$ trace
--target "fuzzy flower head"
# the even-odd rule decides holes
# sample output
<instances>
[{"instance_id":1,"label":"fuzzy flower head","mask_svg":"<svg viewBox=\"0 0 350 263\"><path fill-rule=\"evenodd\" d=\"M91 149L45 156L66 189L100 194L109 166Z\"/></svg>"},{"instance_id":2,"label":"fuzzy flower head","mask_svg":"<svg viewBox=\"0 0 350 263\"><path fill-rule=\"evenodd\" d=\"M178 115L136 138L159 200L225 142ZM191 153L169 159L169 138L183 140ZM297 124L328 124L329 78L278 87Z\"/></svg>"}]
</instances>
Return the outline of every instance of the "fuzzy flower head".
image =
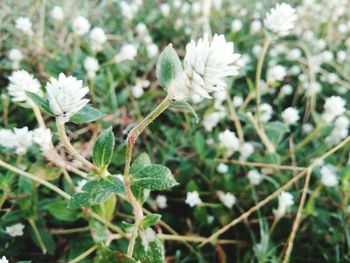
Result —
<instances>
[{"instance_id":1,"label":"fuzzy flower head","mask_svg":"<svg viewBox=\"0 0 350 263\"><path fill-rule=\"evenodd\" d=\"M224 90L226 84L224 79L229 76L234 76L238 74L238 66L234 64L241 55L234 53L234 46L232 42L226 42L224 35L214 35L213 40L209 41L208 35L203 35L205 36L196 42L192 40L186 47L186 54L184 60L184 68L186 79L186 85L188 93L187 96L191 96L197 94L205 98L212 98L209 94L211 92Z\"/></svg>"},{"instance_id":2,"label":"fuzzy flower head","mask_svg":"<svg viewBox=\"0 0 350 263\"><path fill-rule=\"evenodd\" d=\"M8 54L8 58L12 61L13 64L12 65L13 69L18 69L20 66L20 62L23 58L23 55L21 51L17 49L14 48L10 50Z\"/></svg>"},{"instance_id":3,"label":"fuzzy flower head","mask_svg":"<svg viewBox=\"0 0 350 263\"><path fill-rule=\"evenodd\" d=\"M230 157L234 152L239 150L240 145L239 140L236 136L235 133L227 129L223 132L219 133L219 135L218 136L220 145L225 148L226 151L225 154L226 157Z\"/></svg>"},{"instance_id":4,"label":"fuzzy flower head","mask_svg":"<svg viewBox=\"0 0 350 263\"><path fill-rule=\"evenodd\" d=\"M118 63L119 63L130 60L134 60L137 54L137 48L135 45L131 44L125 44L121 49L119 53L115 56L115 62Z\"/></svg>"},{"instance_id":5,"label":"fuzzy flower head","mask_svg":"<svg viewBox=\"0 0 350 263\"><path fill-rule=\"evenodd\" d=\"M28 148L32 145L33 139L32 131L29 131L27 126L22 128L14 128L14 131L5 129L0 130L0 145L5 147L8 148L15 149L17 154L21 155L25 154Z\"/></svg>"},{"instance_id":6,"label":"fuzzy flower head","mask_svg":"<svg viewBox=\"0 0 350 263\"><path fill-rule=\"evenodd\" d=\"M74 33L80 36L82 36L86 34L89 30L91 25L90 24L88 20L84 17L82 16L78 16L78 17L74 19L72 26L73 30Z\"/></svg>"},{"instance_id":7,"label":"fuzzy flower head","mask_svg":"<svg viewBox=\"0 0 350 263\"><path fill-rule=\"evenodd\" d=\"M53 149L52 138L51 130L46 128L38 128L33 131L33 141L40 146L40 149L44 155L48 156L49 155L51 150Z\"/></svg>"},{"instance_id":8,"label":"fuzzy flower head","mask_svg":"<svg viewBox=\"0 0 350 263\"><path fill-rule=\"evenodd\" d=\"M197 191L192 191L194 192L188 192L187 195L185 202L187 204L191 207L197 206L198 204L202 203L202 202Z\"/></svg>"},{"instance_id":9,"label":"fuzzy flower head","mask_svg":"<svg viewBox=\"0 0 350 263\"><path fill-rule=\"evenodd\" d=\"M54 6L52 10L51 11L51 16L54 20L58 21L62 21L64 18L64 14L63 9L59 6Z\"/></svg>"},{"instance_id":10,"label":"fuzzy flower head","mask_svg":"<svg viewBox=\"0 0 350 263\"><path fill-rule=\"evenodd\" d=\"M25 226L23 224L19 223L11 226L6 227L5 232L12 237L21 236L23 235L23 230Z\"/></svg>"},{"instance_id":11,"label":"fuzzy flower head","mask_svg":"<svg viewBox=\"0 0 350 263\"><path fill-rule=\"evenodd\" d=\"M260 184L263 180L264 179L261 173L260 173L256 170L250 170L247 175L247 176L249 180L250 184L256 186Z\"/></svg>"},{"instance_id":12,"label":"fuzzy flower head","mask_svg":"<svg viewBox=\"0 0 350 263\"><path fill-rule=\"evenodd\" d=\"M275 215L278 217L283 217L287 211L294 203L293 197L292 194L282 191L278 197L278 199L279 205L278 203L278 208L275 212Z\"/></svg>"},{"instance_id":13,"label":"fuzzy flower head","mask_svg":"<svg viewBox=\"0 0 350 263\"><path fill-rule=\"evenodd\" d=\"M285 124L290 125L294 125L299 119L300 118L299 113L297 109L292 107L288 107L283 111L281 115L283 120Z\"/></svg>"},{"instance_id":14,"label":"fuzzy flower head","mask_svg":"<svg viewBox=\"0 0 350 263\"><path fill-rule=\"evenodd\" d=\"M338 185L338 179L336 173L336 167L330 164L325 164L327 165L323 165L320 169L321 179L321 183L326 186L329 187L334 187Z\"/></svg>"},{"instance_id":15,"label":"fuzzy flower head","mask_svg":"<svg viewBox=\"0 0 350 263\"><path fill-rule=\"evenodd\" d=\"M1 259L0 257L0 263L9 263L8 259L4 256L3 255Z\"/></svg>"},{"instance_id":16,"label":"fuzzy flower head","mask_svg":"<svg viewBox=\"0 0 350 263\"><path fill-rule=\"evenodd\" d=\"M94 79L99 68L99 64L96 58L92 57L87 57L84 61L84 67L88 74L88 78L90 79Z\"/></svg>"},{"instance_id":17,"label":"fuzzy flower head","mask_svg":"<svg viewBox=\"0 0 350 263\"><path fill-rule=\"evenodd\" d=\"M166 196L162 195L158 195L155 200L158 208L163 209L167 208L167 200Z\"/></svg>"},{"instance_id":18,"label":"fuzzy flower head","mask_svg":"<svg viewBox=\"0 0 350 263\"><path fill-rule=\"evenodd\" d=\"M324 104L324 110L323 117L324 121L328 123L332 122L335 118L343 114L346 110L345 105L346 105L346 101L342 98L338 96L332 96L328 98L327 98Z\"/></svg>"},{"instance_id":19,"label":"fuzzy flower head","mask_svg":"<svg viewBox=\"0 0 350 263\"><path fill-rule=\"evenodd\" d=\"M100 51L102 48L103 44L107 41L107 37L104 30L100 27L96 27L92 29L89 36L90 37L91 45L92 49L95 51Z\"/></svg>"},{"instance_id":20,"label":"fuzzy flower head","mask_svg":"<svg viewBox=\"0 0 350 263\"><path fill-rule=\"evenodd\" d=\"M15 23L15 27L20 30L24 32L26 34L30 36L34 35L33 34L32 27L32 23L28 17L20 17L16 19Z\"/></svg>"},{"instance_id":21,"label":"fuzzy flower head","mask_svg":"<svg viewBox=\"0 0 350 263\"><path fill-rule=\"evenodd\" d=\"M84 97L89 91L88 87L83 87L83 82L71 76L67 77L62 72L57 79L52 79L51 82L47 83L46 88L48 94L48 98L51 111L57 116L59 121L63 123L67 122L71 116L80 111L89 101L89 99L84 99Z\"/></svg>"},{"instance_id":22,"label":"fuzzy flower head","mask_svg":"<svg viewBox=\"0 0 350 263\"><path fill-rule=\"evenodd\" d=\"M281 37L287 36L294 27L295 25L295 21L297 20L297 16L294 8L289 5L290 4L283 3L282 4L278 4L267 13L264 22L265 29L274 36Z\"/></svg>"},{"instance_id":23,"label":"fuzzy flower head","mask_svg":"<svg viewBox=\"0 0 350 263\"><path fill-rule=\"evenodd\" d=\"M9 78L9 86L7 87L10 95L12 96L13 101L20 102L28 102L30 105L32 102L28 97L26 93L26 92L30 92L35 93L39 95L41 95L40 85L39 81L26 71L24 70L20 70L13 72L11 76Z\"/></svg>"},{"instance_id":24,"label":"fuzzy flower head","mask_svg":"<svg viewBox=\"0 0 350 263\"><path fill-rule=\"evenodd\" d=\"M226 192L228 193L221 192L223 191L219 191L218 190L217 195L219 199L227 208L231 209L236 202L236 198L233 194Z\"/></svg>"}]
</instances>

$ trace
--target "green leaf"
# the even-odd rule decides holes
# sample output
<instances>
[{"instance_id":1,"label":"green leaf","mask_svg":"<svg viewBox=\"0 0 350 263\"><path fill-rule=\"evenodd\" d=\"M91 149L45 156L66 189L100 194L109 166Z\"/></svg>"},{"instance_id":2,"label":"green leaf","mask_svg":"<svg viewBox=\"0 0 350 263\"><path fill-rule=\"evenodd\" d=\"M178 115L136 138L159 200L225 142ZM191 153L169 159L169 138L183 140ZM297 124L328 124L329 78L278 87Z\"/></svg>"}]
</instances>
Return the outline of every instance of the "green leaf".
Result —
<instances>
[{"instance_id":1,"label":"green leaf","mask_svg":"<svg viewBox=\"0 0 350 263\"><path fill-rule=\"evenodd\" d=\"M161 217L161 215L159 214L150 214L152 215L148 215L143 218L140 224L140 227L145 229L153 225L157 224Z\"/></svg>"},{"instance_id":2,"label":"green leaf","mask_svg":"<svg viewBox=\"0 0 350 263\"><path fill-rule=\"evenodd\" d=\"M284 135L290 131L289 129L284 123L280 122L272 122L267 124L266 123L265 130L267 135L271 141L275 146L279 144L283 138Z\"/></svg>"},{"instance_id":3,"label":"green leaf","mask_svg":"<svg viewBox=\"0 0 350 263\"><path fill-rule=\"evenodd\" d=\"M130 169L130 173L133 174L135 174L141 170L149 166L151 166L151 160L149 156L145 153L142 153L134 160Z\"/></svg>"},{"instance_id":4,"label":"green leaf","mask_svg":"<svg viewBox=\"0 0 350 263\"><path fill-rule=\"evenodd\" d=\"M75 193L69 201L68 208L75 209L82 207L90 207L94 205L101 204L109 198L112 193L119 193L124 194L124 187L123 183L119 178L114 175L112 175L102 179L94 179L87 182L83 187L81 192Z\"/></svg>"},{"instance_id":5,"label":"green leaf","mask_svg":"<svg viewBox=\"0 0 350 263\"><path fill-rule=\"evenodd\" d=\"M97 252L97 256L95 257L93 262L96 263L107 263L105 262L112 263L137 263L137 261L120 252L114 251L106 247L100 247Z\"/></svg>"},{"instance_id":6,"label":"green leaf","mask_svg":"<svg viewBox=\"0 0 350 263\"><path fill-rule=\"evenodd\" d=\"M93 239L95 243L99 243L107 240L109 234L107 229L105 225L96 220L92 219L89 220L90 231Z\"/></svg>"},{"instance_id":7,"label":"green leaf","mask_svg":"<svg viewBox=\"0 0 350 263\"><path fill-rule=\"evenodd\" d=\"M163 244L155 234L153 230L149 228L149 229L143 231L151 232L150 234L154 233L154 240L149 242L148 243L145 247L144 243L146 242L142 242L142 230L140 234L141 237L140 237L136 240L133 255L134 260L138 260L143 263L160 263L164 262L165 255L164 248ZM148 232L147 235L149 234Z\"/></svg>"},{"instance_id":8,"label":"green leaf","mask_svg":"<svg viewBox=\"0 0 350 263\"><path fill-rule=\"evenodd\" d=\"M101 112L94 108L89 106L85 106L77 113L70 118L70 121L74 122L72 123L81 124L91 122L96 120L104 116L106 114L101 113Z\"/></svg>"},{"instance_id":9,"label":"green leaf","mask_svg":"<svg viewBox=\"0 0 350 263\"><path fill-rule=\"evenodd\" d=\"M54 114L51 110L49 104L49 102L43 98L34 93L30 92L26 92L27 96L43 111L47 113L52 116L54 116Z\"/></svg>"},{"instance_id":10,"label":"green leaf","mask_svg":"<svg viewBox=\"0 0 350 263\"><path fill-rule=\"evenodd\" d=\"M163 87L166 89L170 86L173 80L174 80L181 74L182 70L182 65L180 60L176 52L172 46L172 44L169 44L161 53L159 56L157 63L156 70L156 74L157 78L161 85Z\"/></svg>"},{"instance_id":11,"label":"green leaf","mask_svg":"<svg viewBox=\"0 0 350 263\"><path fill-rule=\"evenodd\" d=\"M48 208L49 213L57 219L62 221L71 222L78 220L80 217L80 211L76 210L71 210L67 209L68 201L64 200L62 201L57 201L49 205L48 204L47 210Z\"/></svg>"},{"instance_id":12,"label":"green leaf","mask_svg":"<svg viewBox=\"0 0 350 263\"><path fill-rule=\"evenodd\" d=\"M109 128L101 132L96 141L94 145L93 152L93 160L96 166L102 169L107 168L112 158L115 141L114 136L112 129L112 127Z\"/></svg>"},{"instance_id":13,"label":"green leaf","mask_svg":"<svg viewBox=\"0 0 350 263\"><path fill-rule=\"evenodd\" d=\"M190 103L189 103L185 100L180 100L172 101L174 100L169 100L169 103L173 106L179 108L183 108L189 111L193 116L194 117L197 124L199 123L199 118L195 110Z\"/></svg>"},{"instance_id":14,"label":"green leaf","mask_svg":"<svg viewBox=\"0 0 350 263\"><path fill-rule=\"evenodd\" d=\"M178 184L174 178L171 172L167 167L160 165L155 164L157 165L152 165L145 168L136 173L132 179L132 185L138 186L144 188L152 190L163 190L168 189Z\"/></svg>"}]
</instances>

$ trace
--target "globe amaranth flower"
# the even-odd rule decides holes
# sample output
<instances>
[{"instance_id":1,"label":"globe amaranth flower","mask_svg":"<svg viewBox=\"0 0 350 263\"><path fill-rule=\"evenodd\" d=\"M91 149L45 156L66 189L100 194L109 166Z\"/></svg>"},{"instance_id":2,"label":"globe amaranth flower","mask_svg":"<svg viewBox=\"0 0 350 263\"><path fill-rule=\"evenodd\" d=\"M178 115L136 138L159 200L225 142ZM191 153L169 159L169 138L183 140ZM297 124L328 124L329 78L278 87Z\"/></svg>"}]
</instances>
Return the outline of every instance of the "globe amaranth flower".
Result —
<instances>
[{"instance_id":1,"label":"globe amaranth flower","mask_svg":"<svg viewBox=\"0 0 350 263\"><path fill-rule=\"evenodd\" d=\"M33 35L32 27L32 23L28 17L20 17L16 19L15 24L16 28L22 31L26 34L30 36Z\"/></svg>"},{"instance_id":2,"label":"globe amaranth flower","mask_svg":"<svg viewBox=\"0 0 350 263\"><path fill-rule=\"evenodd\" d=\"M88 78L90 79L94 79L99 68L99 64L96 58L92 57L86 57L83 63L84 67L88 74Z\"/></svg>"},{"instance_id":3,"label":"globe amaranth flower","mask_svg":"<svg viewBox=\"0 0 350 263\"><path fill-rule=\"evenodd\" d=\"M17 154L21 155L25 154L28 148L32 145L33 139L32 131L29 131L27 126L22 128L14 128L13 132L12 130L4 129L0 130L0 145L6 147L6 148L15 149Z\"/></svg>"},{"instance_id":4,"label":"globe amaranth flower","mask_svg":"<svg viewBox=\"0 0 350 263\"><path fill-rule=\"evenodd\" d=\"M7 260L6 256L2 256L2 258L0 258L0 263L9 263L8 258Z\"/></svg>"},{"instance_id":5,"label":"globe amaranth flower","mask_svg":"<svg viewBox=\"0 0 350 263\"><path fill-rule=\"evenodd\" d=\"M91 45L92 49L95 51L100 51L102 48L103 44L107 41L107 37L104 30L100 27L96 27L92 29L89 36L90 37Z\"/></svg>"},{"instance_id":6,"label":"globe amaranth flower","mask_svg":"<svg viewBox=\"0 0 350 263\"><path fill-rule=\"evenodd\" d=\"M324 112L322 116L324 121L328 123L332 122L335 118L341 115L346 112L346 107L345 109L346 102L344 99L339 96L331 96L325 100L324 107Z\"/></svg>"},{"instance_id":7,"label":"globe amaranth flower","mask_svg":"<svg viewBox=\"0 0 350 263\"><path fill-rule=\"evenodd\" d=\"M64 13L63 9L59 6L54 6L52 10L51 11L51 16L54 20L58 21L62 21L64 18Z\"/></svg>"},{"instance_id":8,"label":"globe amaranth flower","mask_svg":"<svg viewBox=\"0 0 350 263\"><path fill-rule=\"evenodd\" d=\"M187 204L191 207L197 206L198 205L202 202L197 191L192 191L194 192L188 192L187 195L185 202Z\"/></svg>"},{"instance_id":9,"label":"globe amaranth flower","mask_svg":"<svg viewBox=\"0 0 350 263\"><path fill-rule=\"evenodd\" d=\"M294 204L294 200L292 194L282 191L278 197L278 203L279 201L278 208L275 212L275 215L278 217L283 217L289 208Z\"/></svg>"},{"instance_id":10,"label":"globe amaranth flower","mask_svg":"<svg viewBox=\"0 0 350 263\"><path fill-rule=\"evenodd\" d=\"M9 78L9 85L7 88L9 92L9 93L12 97L13 101L20 102L28 102L29 104L33 103L28 97L26 93L26 92L30 92L34 93L38 95L41 95L40 85L39 81L26 71L24 70L19 70L14 72L13 72L11 76Z\"/></svg>"},{"instance_id":11,"label":"globe amaranth flower","mask_svg":"<svg viewBox=\"0 0 350 263\"><path fill-rule=\"evenodd\" d=\"M81 36L85 35L90 29L90 25L91 26L89 22L86 18L82 16L77 16L73 21L72 26L74 33L80 36Z\"/></svg>"},{"instance_id":12,"label":"globe amaranth flower","mask_svg":"<svg viewBox=\"0 0 350 263\"><path fill-rule=\"evenodd\" d=\"M82 109L89 101L89 99L84 99L84 97L89 91L88 87L83 87L83 82L71 76L67 77L64 73L60 73L58 79L53 79L46 85L46 89L48 94L49 105L51 110L58 118L58 122L64 123L68 121L70 117Z\"/></svg>"},{"instance_id":13,"label":"globe amaranth flower","mask_svg":"<svg viewBox=\"0 0 350 263\"><path fill-rule=\"evenodd\" d=\"M21 223L19 223L6 227L5 232L12 237L21 236L23 235L23 230L25 226Z\"/></svg>"},{"instance_id":14,"label":"globe amaranth flower","mask_svg":"<svg viewBox=\"0 0 350 263\"><path fill-rule=\"evenodd\" d=\"M297 16L294 8L289 5L290 4L283 3L282 4L278 4L267 13L264 22L265 29L269 32L277 36L282 37L287 36L294 27L295 25L295 21L297 20Z\"/></svg>"},{"instance_id":15,"label":"globe amaranth flower","mask_svg":"<svg viewBox=\"0 0 350 263\"><path fill-rule=\"evenodd\" d=\"M186 47L186 54L183 62L185 75L187 96L198 95L205 98L212 98L209 94L211 92L224 90L226 86L225 78L229 76L234 76L238 74L238 67L235 63L241 55L234 53L234 44L231 42L226 42L224 35L214 35L213 40L209 41L208 35L203 35L205 36L196 42L192 40Z\"/></svg>"}]
</instances>

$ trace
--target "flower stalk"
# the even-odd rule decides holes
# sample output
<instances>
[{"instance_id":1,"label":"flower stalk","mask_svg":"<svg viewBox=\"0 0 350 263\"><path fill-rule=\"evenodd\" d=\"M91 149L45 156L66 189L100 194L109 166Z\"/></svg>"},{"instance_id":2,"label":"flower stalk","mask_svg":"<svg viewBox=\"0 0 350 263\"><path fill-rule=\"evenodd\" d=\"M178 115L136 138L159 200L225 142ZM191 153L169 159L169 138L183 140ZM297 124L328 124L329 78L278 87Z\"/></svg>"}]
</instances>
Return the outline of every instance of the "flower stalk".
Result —
<instances>
[{"instance_id":1,"label":"flower stalk","mask_svg":"<svg viewBox=\"0 0 350 263\"><path fill-rule=\"evenodd\" d=\"M125 161L124 178L124 185L128 201L131 203L133 210L135 223L134 228L131 239L130 238L127 255L131 257L133 253L135 242L138 235L138 231L139 225L143 217L142 205L138 202L131 189L130 166L131 166L132 152L135 142L144 129L151 123L163 112L170 106L169 98L167 97L149 114L137 125L129 132L127 139L127 145Z\"/></svg>"}]
</instances>

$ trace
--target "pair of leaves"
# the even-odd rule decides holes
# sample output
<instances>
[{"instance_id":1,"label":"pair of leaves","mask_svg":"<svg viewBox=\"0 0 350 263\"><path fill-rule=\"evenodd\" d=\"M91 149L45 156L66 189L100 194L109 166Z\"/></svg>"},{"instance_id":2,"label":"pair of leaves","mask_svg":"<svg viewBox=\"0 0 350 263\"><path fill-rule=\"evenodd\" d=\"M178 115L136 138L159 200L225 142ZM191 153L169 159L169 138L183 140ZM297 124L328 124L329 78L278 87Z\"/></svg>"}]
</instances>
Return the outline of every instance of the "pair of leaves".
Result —
<instances>
[{"instance_id":1,"label":"pair of leaves","mask_svg":"<svg viewBox=\"0 0 350 263\"><path fill-rule=\"evenodd\" d=\"M82 188L82 192L75 193L70 200L68 204L68 208L75 209L82 207L90 207L102 203L110 197L114 193L125 194L123 182L115 175L112 175L102 179L94 179L87 182Z\"/></svg>"},{"instance_id":2,"label":"pair of leaves","mask_svg":"<svg viewBox=\"0 0 350 263\"><path fill-rule=\"evenodd\" d=\"M110 128L103 131L101 133L97 139L94 146L93 151L93 159L94 163L98 168L102 169L106 169L108 166L112 158L115 141L114 135L112 131L112 127L110 127Z\"/></svg>"},{"instance_id":3,"label":"pair of leaves","mask_svg":"<svg viewBox=\"0 0 350 263\"><path fill-rule=\"evenodd\" d=\"M96 120L104 116L104 114L94 108L89 106L85 106L78 112L69 119L74 123L79 124L88 123ZM55 116L53 112L51 110L49 104L49 102L45 99L32 92L27 92L27 96L43 111L50 115L51 116Z\"/></svg>"},{"instance_id":4,"label":"pair of leaves","mask_svg":"<svg viewBox=\"0 0 350 263\"><path fill-rule=\"evenodd\" d=\"M175 179L170 170L166 166L156 164L152 164L150 159L147 154L143 153L136 159L130 169L130 172L132 176L131 182L132 186L144 189L155 190L165 190L170 188L178 184Z\"/></svg>"}]
</instances>

